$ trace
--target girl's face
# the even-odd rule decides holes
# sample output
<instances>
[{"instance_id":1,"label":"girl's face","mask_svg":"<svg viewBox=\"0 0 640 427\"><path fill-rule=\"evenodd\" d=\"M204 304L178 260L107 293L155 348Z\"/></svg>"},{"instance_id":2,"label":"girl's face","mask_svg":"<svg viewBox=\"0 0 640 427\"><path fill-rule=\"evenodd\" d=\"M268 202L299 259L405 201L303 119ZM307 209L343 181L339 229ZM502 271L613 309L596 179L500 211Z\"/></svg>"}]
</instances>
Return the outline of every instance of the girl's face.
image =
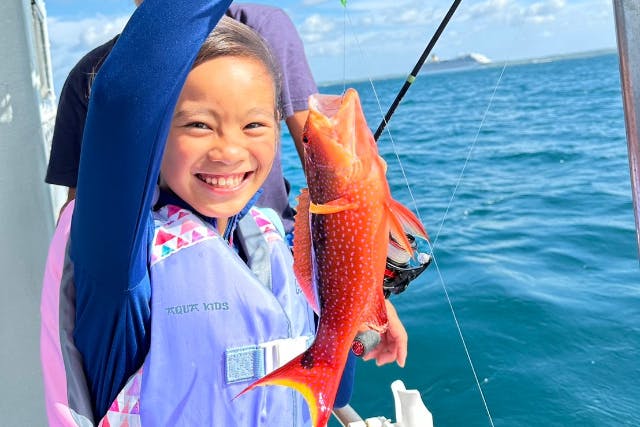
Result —
<instances>
[{"instance_id":1,"label":"girl's face","mask_svg":"<svg viewBox=\"0 0 640 427\"><path fill-rule=\"evenodd\" d=\"M274 83L265 66L257 60L232 56L223 56L201 63L189 73L175 109L161 167L161 185L166 186L201 214L210 217L226 219L238 213L262 185L270 171L275 155L279 124L277 120Z\"/></svg>"}]
</instances>

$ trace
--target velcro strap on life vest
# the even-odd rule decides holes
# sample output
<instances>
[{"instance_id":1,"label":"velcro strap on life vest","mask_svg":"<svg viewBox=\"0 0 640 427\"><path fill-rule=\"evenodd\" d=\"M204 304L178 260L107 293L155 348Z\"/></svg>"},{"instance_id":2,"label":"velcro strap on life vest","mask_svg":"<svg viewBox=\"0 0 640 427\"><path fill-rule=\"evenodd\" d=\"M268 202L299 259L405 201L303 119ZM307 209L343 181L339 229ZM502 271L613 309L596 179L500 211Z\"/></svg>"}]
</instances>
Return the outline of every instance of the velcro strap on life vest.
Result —
<instances>
[{"instance_id":1,"label":"velcro strap on life vest","mask_svg":"<svg viewBox=\"0 0 640 427\"><path fill-rule=\"evenodd\" d=\"M228 384L244 381L252 380L256 380L282 366L306 350L313 341L313 337L305 336L293 338L281 339L261 344L231 348L225 351L225 370L226 380Z\"/></svg>"}]
</instances>

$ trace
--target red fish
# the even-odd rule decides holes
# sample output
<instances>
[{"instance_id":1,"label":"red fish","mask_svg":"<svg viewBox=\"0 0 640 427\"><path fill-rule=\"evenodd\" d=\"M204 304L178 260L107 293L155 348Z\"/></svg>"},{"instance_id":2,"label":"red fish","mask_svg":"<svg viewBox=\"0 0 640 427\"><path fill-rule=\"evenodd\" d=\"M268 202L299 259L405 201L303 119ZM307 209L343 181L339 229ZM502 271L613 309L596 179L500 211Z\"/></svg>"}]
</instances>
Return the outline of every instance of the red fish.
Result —
<instances>
[{"instance_id":1,"label":"red fish","mask_svg":"<svg viewBox=\"0 0 640 427\"><path fill-rule=\"evenodd\" d=\"M310 111L304 134L305 170L309 189L302 189L295 219L294 268L296 276L305 294L320 317L316 338L310 348L285 365L252 384L243 393L257 386L280 385L294 388L304 396L309 406L314 427L325 426L328 422L349 351L355 335L365 327L383 333L387 327L387 317L382 286L390 234L405 251L413 253L404 231L426 238L426 232L414 214L392 198L386 178L386 162L379 156L375 141L366 123L357 92L349 88L343 96L315 95L309 99Z\"/></svg>"}]
</instances>

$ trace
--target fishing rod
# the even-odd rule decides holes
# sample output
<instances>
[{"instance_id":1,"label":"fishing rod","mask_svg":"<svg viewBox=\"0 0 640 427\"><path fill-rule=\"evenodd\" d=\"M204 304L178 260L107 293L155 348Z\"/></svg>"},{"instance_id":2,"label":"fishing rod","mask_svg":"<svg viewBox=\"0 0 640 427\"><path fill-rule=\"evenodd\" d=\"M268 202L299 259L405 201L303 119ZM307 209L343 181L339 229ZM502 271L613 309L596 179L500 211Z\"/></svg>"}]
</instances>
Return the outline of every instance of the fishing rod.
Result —
<instances>
[{"instance_id":1,"label":"fishing rod","mask_svg":"<svg viewBox=\"0 0 640 427\"><path fill-rule=\"evenodd\" d=\"M374 135L375 142L377 141L385 128L394 112L411 85L415 80L421 68L431 52L435 44L444 30L462 0L454 0L453 3L426 47L418 61L409 75L403 85L376 131Z\"/></svg>"}]
</instances>

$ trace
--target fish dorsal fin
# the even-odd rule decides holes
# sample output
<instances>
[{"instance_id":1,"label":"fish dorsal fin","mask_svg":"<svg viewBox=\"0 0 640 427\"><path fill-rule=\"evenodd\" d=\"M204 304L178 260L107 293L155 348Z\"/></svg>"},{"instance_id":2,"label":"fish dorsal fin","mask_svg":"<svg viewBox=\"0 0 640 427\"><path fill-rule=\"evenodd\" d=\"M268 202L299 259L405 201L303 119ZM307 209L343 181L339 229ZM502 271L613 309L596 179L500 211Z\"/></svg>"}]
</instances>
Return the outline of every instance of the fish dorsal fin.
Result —
<instances>
[{"instance_id":1,"label":"fish dorsal fin","mask_svg":"<svg viewBox=\"0 0 640 427\"><path fill-rule=\"evenodd\" d=\"M358 203L352 202L345 198L339 198L323 204L316 204L310 201L309 212L316 214L330 214L340 212L347 210L355 209L358 207Z\"/></svg>"},{"instance_id":2,"label":"fish dorsal fin","mask_svg":"<svg viewBox=\"0 0 640 427\"><path fill-rule=\"evenodd\" d=\"M310 216L309 208L310 202L310 196L307 189L303 188L298 198L297 212L294 218L295 224L294 242L293 246L294 262L294 272L297 280L301 288L313 310L319 314L319 306L317 293L313 284L312 240L311 239Z\"/></svg>"},{"instance_id":3,"label":"fish dorsal fin","mask_svg":"<svg viewBox=\"0 0 640 427\"><path fill-rule=\"evenodd\" d=\"M391 214L389 215L390 221L390 232L393 239L399 244L402 249L406 250L409 254L413 255L413 250L406 236L406 233L423 238L428 240L428 235L421 223L411 211L395 200L392 199L386 204Z\"/></svg>"}]
</instances>

